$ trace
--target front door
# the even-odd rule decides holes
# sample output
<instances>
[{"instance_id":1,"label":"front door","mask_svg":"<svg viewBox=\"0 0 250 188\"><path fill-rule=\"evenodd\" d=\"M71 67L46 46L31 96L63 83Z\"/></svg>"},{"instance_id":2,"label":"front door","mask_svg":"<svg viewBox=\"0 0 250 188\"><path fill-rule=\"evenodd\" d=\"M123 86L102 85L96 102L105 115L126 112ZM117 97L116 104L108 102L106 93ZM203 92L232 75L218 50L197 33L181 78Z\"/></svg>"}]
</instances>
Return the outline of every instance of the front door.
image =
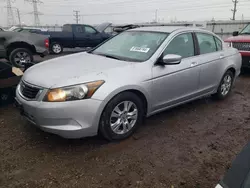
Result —
<instances>
[{"instance_id":1,"label":"front door","mask_svg":"<svg viewBox=\"0 0 250 188\"><path fill-rule=\"evenodd\" d=\"M74 37L75 47L89 47L85 44L87 43L86 38L85 28L84 25L75 25L73 32Z\"/></svg>"},{"instance_id":2,"label":"front door","mask_svg":"<svg viewBox=\"0 0 250 188\"><path fill-rule=\"evenodd\" d=\"M88 26L85 26L86 39L88 47L94 47L101 43L102 41L102 33L101 33L97 31L92 27Z\"/></svg>"},{"instance_id":3,"label":"front door","mask_svg":"<svg viewBox=\"0 0 250 188\"><path fill-rule=\"evenodd\" d=\"M153 110L156 111L166 107L174 105L188 100L197 96L199 81L200 68L198 65L198 59L195 52L193 36L192 33L183 33L175 37L169 44L164 51L162 56L169 54L177 54L182 56L182 60L180 64L174 65L169 65L163 66L155 64L152 71L153 73L153 79L152 96L154 101L153 104Z\"/></svg>"}]
</instances>

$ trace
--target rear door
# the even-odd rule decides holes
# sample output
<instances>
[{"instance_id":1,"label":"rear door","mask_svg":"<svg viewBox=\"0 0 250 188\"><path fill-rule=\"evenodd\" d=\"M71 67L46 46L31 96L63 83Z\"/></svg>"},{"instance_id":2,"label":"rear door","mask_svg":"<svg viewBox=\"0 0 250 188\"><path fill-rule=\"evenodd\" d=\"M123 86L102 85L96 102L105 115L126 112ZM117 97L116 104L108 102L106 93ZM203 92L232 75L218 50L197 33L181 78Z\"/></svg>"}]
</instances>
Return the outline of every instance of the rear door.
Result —
<instances>
[{"instance_id":1,"label":"rear door","mask_svg":"<svg viewBox=\"0 0 250 188\"><path fill-rule=\"evenodd\" d=\"M201 93L208 93L213 91L217 88L224 70L223 71L223 66L225 59L224 55L225 55L223 50L222 47L222 43L220 39L211 34L199 32L196 32L197 42L197 43L199 47L199 57L198 61L200 66L201 66L200 78L199 89Z\"/></svg>"}]
</instances>

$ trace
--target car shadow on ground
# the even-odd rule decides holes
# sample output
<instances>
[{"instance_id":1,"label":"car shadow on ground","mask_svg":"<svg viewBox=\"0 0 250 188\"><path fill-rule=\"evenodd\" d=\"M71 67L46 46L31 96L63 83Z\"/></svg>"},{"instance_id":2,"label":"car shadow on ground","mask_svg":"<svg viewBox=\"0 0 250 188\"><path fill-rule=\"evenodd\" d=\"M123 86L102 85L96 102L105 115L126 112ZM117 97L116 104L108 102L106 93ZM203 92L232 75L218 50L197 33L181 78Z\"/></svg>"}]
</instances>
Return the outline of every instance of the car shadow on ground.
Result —
<instances>
[{"instance_id":1,"label":"car shadow on ground","mask_svg":"<svg viewBox=\"0 0 250 188\"><path fill-rule=\"evenodd\" d=\"M181 116L191 111L195 111L197 107L198 108L202 108L209 104L214 103L218 103L218 101L214 101L209 97L205 97L195 101L173 108L152 116L146 119L144 123L133 136L126 140L118 142L114 142L113 144L121 144L124 142L129 143L132 141L143 139L149 139L153 137L151 136L156 136L162 129L166 129L166 126L175 126L175 117ZM41 141L44 145L48 145L51 148L77 147L83 147L86 149L91 149L106 145L110 143L109 141L105 140L102 136L98 135L99 136L90 137L79 139L66 139L56 135L44 132L32 124L28 122L25 118L21 117L22 121L22 128L25 133L29 139L29 142L37 142L41 143Z\"/></svg>"}]
</instances>

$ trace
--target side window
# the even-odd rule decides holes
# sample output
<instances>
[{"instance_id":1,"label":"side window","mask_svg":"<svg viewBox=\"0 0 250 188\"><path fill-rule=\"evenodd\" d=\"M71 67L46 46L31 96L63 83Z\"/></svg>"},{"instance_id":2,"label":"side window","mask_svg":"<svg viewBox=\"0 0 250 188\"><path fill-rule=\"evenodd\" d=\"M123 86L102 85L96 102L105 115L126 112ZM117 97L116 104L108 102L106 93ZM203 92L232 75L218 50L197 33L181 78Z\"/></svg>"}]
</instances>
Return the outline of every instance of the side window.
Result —
<instances>
[{"instance_id":1,"label":"side window","mask_svg":"<svg viewBox=\"0 0 250 188\"><path fill-rule=\"evenodd\" d=\"M96 30L91 27L87 26L85 26L85 32L91 34L95 34L96 32Z\"/></svg>"},{"instance_id":2,"label":"side window","mask_svg":"<svg viewBox=\"0 0 250 188\"><path fill-rule=\"evenodd\" d=\"M216 37L214 37L217 47L217 51L221 51L222 49L222 44L221 40L220 40Z\"/></svg>"},{"instance_id":3,"label":"side window","mask_svg":"<svg viewBox=\"0 0 250 188\"><path fill-rule=\"evenodd\" d=\"M200 54L205 54L215 52L217 51L216 44L214 38L214 36L208 34L200 33L196 33L198 41L198 42L200 49Z\"/></svg>"},{"instance_id":4,"label":"side window","mask_svg":"<svg viewBox=\"0 0 250 188\"><path fill-rule=\"evenodd\" d=\"M194 56L194 45L193 38L191 33L187 33L179 35L172 40L165 50L164 49L163 55L172 54L174 54L182 56L182 58L186 58L189 57Z\"/></svg>"},{"instance_id":5,"label":"side window","mask_svg":"<svg viewBox=\"0 0 250 188\"><path fill-rule=\"evenodd\" d=\"M84 33L84 27L80 26L81 25L76 25L75 28L77 33Z\"/></svg>"},{"instance_id":6,"label":"side window","mask_svg":"<svg viewBox=\"0 0 250 188\"><path fill-rule=\"evenodd\" d=\"M70 25L64 25L63 27L63 31L68 32L72 32L72 26Z\"/></svg>"}]
</instances>

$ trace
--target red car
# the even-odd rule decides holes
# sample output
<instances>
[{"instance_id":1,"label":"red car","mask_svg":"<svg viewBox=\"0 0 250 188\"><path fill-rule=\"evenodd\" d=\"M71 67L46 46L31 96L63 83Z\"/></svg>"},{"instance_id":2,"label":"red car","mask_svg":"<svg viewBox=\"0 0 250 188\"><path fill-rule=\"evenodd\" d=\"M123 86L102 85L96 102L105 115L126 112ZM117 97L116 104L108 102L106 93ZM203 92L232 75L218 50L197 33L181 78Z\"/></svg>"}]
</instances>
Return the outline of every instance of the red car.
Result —
<instances>
[{"instance_id":1,"label":"red car","mask_svg":"<svg viewBox=\"0 0 250 188\"><path fill-rule=\"evenodd\" d=\"M234 48L238 49L242 56L242 68L250 68L250 24L248 24L243 30L239 32L237 31L233 32L233 36L225 40L226 44L227 42L229 47L230 46Z\"/></svg>"}]
</instances>

